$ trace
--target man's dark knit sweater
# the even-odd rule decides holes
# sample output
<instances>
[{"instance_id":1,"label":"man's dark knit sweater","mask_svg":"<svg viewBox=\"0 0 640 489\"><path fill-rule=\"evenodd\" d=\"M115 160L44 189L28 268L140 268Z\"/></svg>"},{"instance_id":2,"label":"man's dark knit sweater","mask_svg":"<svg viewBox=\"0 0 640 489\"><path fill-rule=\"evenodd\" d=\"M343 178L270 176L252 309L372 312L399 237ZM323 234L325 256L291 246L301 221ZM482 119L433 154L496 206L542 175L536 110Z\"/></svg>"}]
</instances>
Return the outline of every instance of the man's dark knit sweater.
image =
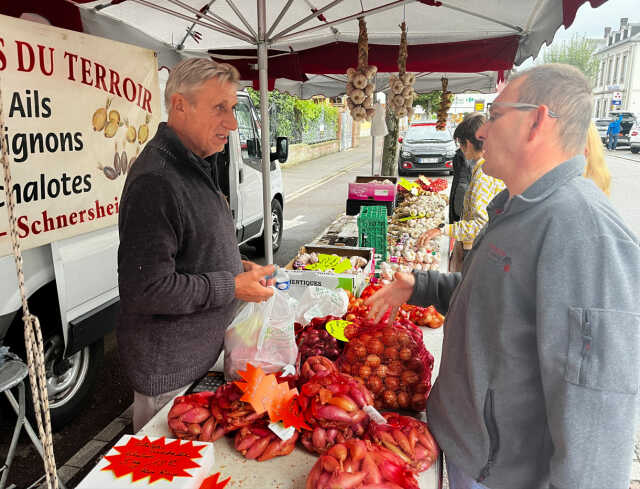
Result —
<instances>
[{"instance_id":1,"label":"man's dark knit sweater","mask_svg":"<svg viewBox=\"0 0 640 489\"><path fill-rule=\"evenodd\" d=\"M231 321L236 306L234 277L243 271L236 238L234 221L227 203L208 173L204 171L209 165L184 147L173 130L162 122L157 133L140 154L128 176L121 199L119 220L120 244L118 255L118 269L121 312L117 332L120 357L126 373L135 391L152 396L180 388L205 374L218 357L222 349L225 329Z\"/></svg>"}]
</instances>

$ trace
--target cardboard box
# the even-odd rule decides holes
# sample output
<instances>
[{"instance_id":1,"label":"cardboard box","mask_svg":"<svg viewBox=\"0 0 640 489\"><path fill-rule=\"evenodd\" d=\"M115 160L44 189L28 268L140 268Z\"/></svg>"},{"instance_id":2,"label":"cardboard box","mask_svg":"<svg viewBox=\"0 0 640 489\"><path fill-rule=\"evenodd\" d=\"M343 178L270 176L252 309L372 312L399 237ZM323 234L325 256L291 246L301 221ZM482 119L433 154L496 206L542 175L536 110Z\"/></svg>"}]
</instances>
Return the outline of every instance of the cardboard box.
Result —
<instances>
[{"instance_id":1,"label":"cardboard box","mask_svg":"<svg viewBox=\"0 0 640 489\"><path fill-rule=\"evenodd\" d=\"M302 295L308 286L321 286L331 289L342 288L358 295L367 284L368 279L374 271L373 248L348 247L344 246L323 246L307 245L300 248L300 252L312 253L335 254L342 257L361 256L369 261L363 270L357 274L325 272L312 270L293 270L293 258L285 267L290 279L290 293L292 297L299 299Z\"/></svg>"},{"instance_id":2,"label":"cardboard box","mask_svg":"<svg viewBox=\"0 0 640 489\"><path fill-rule=\"evenodd\" d=\"M76 489L119 489L143 488L166 489L199 489L203 481L211 474L214 463L214 448L212 443L195 441L191 442L167 438L124 435L79 484Z\"/></svg>"}]
</instances>

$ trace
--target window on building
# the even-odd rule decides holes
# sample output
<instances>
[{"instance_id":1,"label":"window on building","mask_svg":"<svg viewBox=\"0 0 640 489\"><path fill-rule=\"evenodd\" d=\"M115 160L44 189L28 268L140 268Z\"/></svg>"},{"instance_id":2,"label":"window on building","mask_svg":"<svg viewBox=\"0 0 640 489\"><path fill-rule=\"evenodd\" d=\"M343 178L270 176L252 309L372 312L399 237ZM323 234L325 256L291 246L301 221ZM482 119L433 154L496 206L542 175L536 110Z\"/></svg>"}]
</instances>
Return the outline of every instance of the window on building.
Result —
<instances>
[{"instance_id":1,"label":"window on building","mask_svg":"<svg viewBox=\"0 0 640 489\"><path fill-rule=\"evenodd\" d=\"M627 54L624 54L622 58L622 62L620 72L619 82L622 83L624 82L625 73L627 60Z\"/></svg>"},{"instance_id":2,"label":"window on building","mask_svg":"<svg viewBox=\"0 0 640 489\"><path fill-rule=\"evenodd\" d=\"M623 40L626 39L627 39L628 35L628 29L625 29L623 32Z\"/></svg>"},{"instance_id":3,"label":"window on building","mask_svg":"<svg viewBox=\"0 0 640 489\"><path fill-rule=\"evenodd\" d=\"M615 61L614 67L613 82L614 84L617 83L618 77L618 72L619 66L620 56L616 56Z\"/></svg>"},{"instance_id":4,"label":"window on building","mask_svg":"<svg viewBox=\"0 0 640 489\"><path fill-rule=\"evenodd\" d=\"M616 43L620 41L620 32L619 32L615 34L615 41Z\"/></svg>"},{"instance_id":5,"label":"window on building","mask_svg":"<svg viewBox=\"0 0 640 489\"><path fill-rule=\"evenodd\" d=\"M612 70L613 58L609 58L608 62L607 79L607 84L609 84L609 86L612 82Z\"/></svg>"},{"instance_id":6,"label":"window on building","mask_svg":"<svg viewBox=\"0 0 640 489\"><path fill-rule=\"evenodd\" d=\"M608 39L608 46L611 46L613 41L613 36L610 36Z\"/></svg>"},{"instance_id":7,"label":"window on building","mask_svg":"<svg viewBox=\"0 0 640 489\"><path fill-rule=\"evenodd\" d=\"M605 59L600 62L599 71L598 82L598 86L602 86L604 83L604 76L606 64L606 63Z\"/></svg>"}]
</instances>

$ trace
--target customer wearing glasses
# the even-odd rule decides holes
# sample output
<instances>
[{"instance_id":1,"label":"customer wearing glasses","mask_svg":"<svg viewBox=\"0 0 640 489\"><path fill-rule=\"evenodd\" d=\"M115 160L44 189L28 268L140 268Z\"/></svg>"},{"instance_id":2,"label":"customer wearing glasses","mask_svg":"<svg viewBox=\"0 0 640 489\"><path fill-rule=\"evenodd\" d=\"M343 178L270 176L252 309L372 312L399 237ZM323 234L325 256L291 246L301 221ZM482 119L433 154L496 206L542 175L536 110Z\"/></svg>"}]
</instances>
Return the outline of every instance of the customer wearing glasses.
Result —
<instances>
[{"instance_id":1,"label":"customer wearing glasses","mask_svg":"<svg viewBox=\"0 0 640 489\"><path fill-rule=\"evenodd\" d=\"M427 414L430 427L445 455L451 489L489 488L496 489L628 489L634 441L634 423L638 415L640 371L640 244L594 182L582 176L585 168L584 148L593 105L591 86L581 71L566 65L552 64L534 67L515 76L492 105L490 119L475 134L484 144L486 173L505 182L506 188L488 206L489 221L478 235L460 273L419 272L395 274L395 280L367 300L372 316L379 320L388 308L407 302L419 305L433 304L446 315L440 372L427 401Z\"/></svg>"},{"instance_id":2,"label":"customer wearing glasses","mask_svg":"<svg viewBox=\"0 0 640 489\"><path fill-rule=\"evenodd\" d=\"M456 130L460 148L464 155L467 164L472 170L469 184L461 199L463 202L462 219L456 222L451 222L442 229L436 228L427 231L418 238L418 246L425 247L429 241L443 233L457 240L452 254L449 271L461 271L464 256L471 248L476 235L486 223L488 219L486 207L497 194L506 187L503 182L486 174L482 169L485 162L483 155L483 142L476 138L476 132L486 121L484 115L477 113L468 114ZM460 197L460 189L458 189L453 202L449 202L450 207L455 204L455 200Z\"/></svg>"}]
</instances>

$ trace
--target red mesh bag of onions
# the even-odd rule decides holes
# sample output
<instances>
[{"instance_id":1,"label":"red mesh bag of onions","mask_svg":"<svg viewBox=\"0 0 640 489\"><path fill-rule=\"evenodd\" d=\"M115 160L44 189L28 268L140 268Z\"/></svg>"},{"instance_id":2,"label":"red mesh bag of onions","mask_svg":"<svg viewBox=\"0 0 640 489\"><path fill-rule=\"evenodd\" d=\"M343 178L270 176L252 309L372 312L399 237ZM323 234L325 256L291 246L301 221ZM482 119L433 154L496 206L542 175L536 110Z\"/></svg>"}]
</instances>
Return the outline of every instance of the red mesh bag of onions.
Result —
<instances>
[{"instance_id":1,"label":"red mesh bag of onions","mask_svg":"<svg viewBox=\"0 0 640 489\"><path fill-rule=\"evenodd\" d=\"M370 423L365 437L370 440L385 447L397 455L414 469L419 472L427 470L437 458L439 453L439 448L428 428L427 424L414 418L391 412L381 414L387 419L387 424Z\"/></svg>"},{"instance_id":2,"label":"red mesh bag of onions","mask_svg":"<svg viewBox=\"0 0 640 489\"><path fill-rule=\"evenodd\" d=\"M434 361L433 357L426 349L422 340L422 332L411 324L396 321L392 326L383 322L377 323L366 322L360 325L350 338L336 364L341 372L349 374L362 381L373 394L375 399L374 406L378 409L409 409L422 412L426 406L426 397L431 387L431 375Z\"/></svg>"},{"instance_id":3,"label":"red mesh bag of onions","mask_svg":"<svg viewBox=\"0 0 640 489\"><path fill-rule=\"evenodd\" d=\"M236 434L234 442L235 447L245 458L260 461L265 461L278 456L283 456L287 455L293 451L298 435L297 430L292 437L287 440L282 440L272 431L267 427L266 422L258 422L241 428Z\"/></svg>"},{"instance_id":4,"label":"red mesh bag of onions","mask_svg":"<svg viewBox=\"0 0 640 489\"><path fill-rule=\"evenodd\" d=\"M371 488L380 489L418 489L418 485L414 474L406 463L387 449L363 440L354 439L341 444L336 444L325 454L320 457L313 467L307 478L306 489L324 489L328 488L357 489Z\"/></svg>"},{"instance_id":5,"label":"red mesh bag of onions","mask_svg":"<svg viewBox=\"0 0 640 489\"><path fill-rule=\"evenodd\" d=\"M214 394L213 392L201 392L182 396L176 397L168 414L168 425L170 430L176 438L188 440L213 441L212 438L218 439L224 432L222 429L218 430L218 422L212 415L210 409L210 400Z\"/></svg>"},{"instance_id":6,"label":"red mesh bag of onions","mask_svg":"<svg viewBox=\"0 0 640 489\"><path fill-rule=\"evenodd\" d=\"M326 323L332 320L337 320L341 318L333 316L327 316L320 318L315 318L306 326L299 331L296 336L296 341L299 351L299 359L300 365L303 365L308 357L322 355L332 360L336 360L341 352L342 344L326 330Z\"/></svg>"},{"instance_id":7,"label":"red mesh bag of onions","mask_svg":"<svg viewBox=\"0 0 640 489\"><path fill-rule=\"evenodd\" d=\"M350 376L327 370L316 375L301 387L301 393L299 399L300 406L312 431L304 431L301 436L301 443L310 451L316 453L323 453L335 444L364 434L368 421L368 417L362 408L373 403L373 396L362 384Z\"/></svg>"}]
</instances>

